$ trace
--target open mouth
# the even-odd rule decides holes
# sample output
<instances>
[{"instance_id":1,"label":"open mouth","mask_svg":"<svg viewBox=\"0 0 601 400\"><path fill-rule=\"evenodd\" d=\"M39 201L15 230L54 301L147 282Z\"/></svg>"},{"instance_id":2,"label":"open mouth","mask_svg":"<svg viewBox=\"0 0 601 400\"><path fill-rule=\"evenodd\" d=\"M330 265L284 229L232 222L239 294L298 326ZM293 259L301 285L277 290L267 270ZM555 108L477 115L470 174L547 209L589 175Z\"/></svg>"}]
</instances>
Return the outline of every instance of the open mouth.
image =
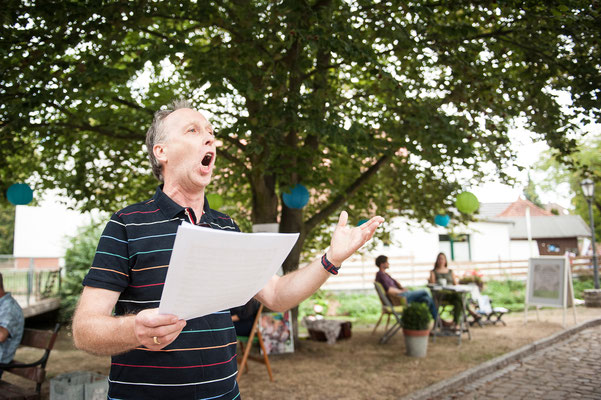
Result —
<instances>
[{"instance_id":1,"label":"open mouth","mask_svg":"<svg viewBox=\"0 0 601 400\"><path fill-rule=\"evenodd\" d=\"M214 157L214 154L212 153L207 153L202 160L201 163L204 166L209 166L211 163Z\"/></svg>"}]
</instances>

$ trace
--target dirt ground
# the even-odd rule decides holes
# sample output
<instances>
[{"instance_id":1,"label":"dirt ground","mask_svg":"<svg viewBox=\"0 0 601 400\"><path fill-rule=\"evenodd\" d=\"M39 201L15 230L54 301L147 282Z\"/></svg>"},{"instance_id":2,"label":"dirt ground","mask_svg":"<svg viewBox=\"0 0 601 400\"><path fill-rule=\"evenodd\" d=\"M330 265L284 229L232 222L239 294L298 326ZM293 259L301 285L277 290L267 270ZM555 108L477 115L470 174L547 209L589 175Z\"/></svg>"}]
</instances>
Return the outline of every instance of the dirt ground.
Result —
<instances>
[{"instance_id":1,"label":"dirt ground","mask_svg":"<svg viewBox=\"0 0 601 400\"><path fill-rule=\"evenodd\" d=\"M261 399L388 399L397 398L447 378L486 361L562 330L563 311L559 309L541 310L538 322L534 310L529 311L529 321L525 326L523 313L508 314L502 318L507 321L507 326L472 327L472 339L468 341L466 336L459 347L455 337L438 337L435 343L429 342L427 357L419 359L406 356L402 332L397 333L386 345L379 345L378 340L383 333L383 326L372 336L373 326L353 326L351 338L331 345L306 339L301 340L294 354L270 356L275 382L270 382L265 367L259 363L249 360L249 372L242 375L239 385L244 400ZM51 354L47 369L47 381L43 387L43 398L49 398L49 380L61 373L84 370L108 375L110 358L90 355L74 348L69 332L64 330ZM601 318L601 309L576 307L577 324L592 319ZM16 384L27 385L27 382L9 374L4 374L3 379ZM566 317L566 327L574 326L573 311L569 308ZM22 358L32 354L21 354Z\"/></svg>"}]
</instances>

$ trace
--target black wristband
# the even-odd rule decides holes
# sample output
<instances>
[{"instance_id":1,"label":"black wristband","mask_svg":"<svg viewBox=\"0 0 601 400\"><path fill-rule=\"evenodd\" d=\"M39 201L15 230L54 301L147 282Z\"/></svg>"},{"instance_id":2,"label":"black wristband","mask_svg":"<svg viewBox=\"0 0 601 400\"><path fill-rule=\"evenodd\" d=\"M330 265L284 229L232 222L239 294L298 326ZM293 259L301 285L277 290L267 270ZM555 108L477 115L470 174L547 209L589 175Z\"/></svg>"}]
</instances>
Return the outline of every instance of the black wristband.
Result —
<instances>
[{"instance_id":1,"label":"black wristband","mask_svg":"<svg viewBox=\"0 0 601 400\"><path fill-rule=\"evenodd\" d=\"M321 263L325 270L330 273L334 275L337 275L340 268L335 266L327 259L326 254L324 254L321 259Z\"/></svg>"}]
</instances>

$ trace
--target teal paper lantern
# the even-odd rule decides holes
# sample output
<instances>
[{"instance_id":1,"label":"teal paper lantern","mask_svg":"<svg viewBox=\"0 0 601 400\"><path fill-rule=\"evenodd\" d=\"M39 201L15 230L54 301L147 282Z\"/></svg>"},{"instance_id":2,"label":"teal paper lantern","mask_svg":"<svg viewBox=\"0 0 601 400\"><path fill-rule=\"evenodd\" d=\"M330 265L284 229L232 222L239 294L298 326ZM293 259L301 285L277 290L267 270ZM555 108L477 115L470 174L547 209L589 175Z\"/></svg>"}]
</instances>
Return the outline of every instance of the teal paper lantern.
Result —
<instances>
[{"instance_id":1,"label":"teal paper lantern","mask_svg":"<svg viewBox=\"0 0 601 400\"><path fill-rule=\"evenodd\" d=\"M449 224L450 220L450 216L446 214L445 215L441 215L439 214L435 216L434 221L435 224L440 226L445 227Z\"/></svg>"},{"instance_id":2,"label":"teal paper lantern","mask_svg":"<svg viewBox=\"0 0 601 400\"><path fill-rule=\"evenodd\" d=\"M479 206L479 202L476 196L472 193L467 191L459 194L456 199L455 204L457 209L461 212L466 214L470 214L478 210Z\"/></svg>"},{"instance_id":3,"label":"teal paper lantern","mask_svg":"<svg viewBox=\"0 0 601 400\"><path fill-rule=\"evenodd\" d=\"M368 219L361 219L357 224L357 226L360 226L365 223L369 221Z\"/></svg>"},{"instance_id":4,"label":"teal paper lantern","mask_svg":"<svg viewBox=\"0 0 601 400\"><path fill-rule=\"evenodd\" d=\"M211 208L211 209L218 210L223 206L224 202L224 201L221 195L214 193L210 194L207 194L206 197L208 201Z\"/></svg>"},{"instance_id":5,"label":"teal paper lantern","mask_svg":"<svg viewBox=\"0 0 601 400\"><path fill-rule=\"evenodd\" d=\"M10 186L7 190L6 195L9 202L15 205L25 205L29 203L33 200L33 192L31 188L27 184L21 183L17 183Z\"/></svg>"},{"instance_id":6,"label":"teal paper lantern","mask_svg":"<svg viewBox=\"0 0 601 400\"><path fill-rule=\"evenodd\" d=\"M309 193L305 186L300 184L296 184L290 192L284 192L282 198L283 196L283 201L288 208L295 209L301 209L306 206L309 200Z\"/></svg>"}]
</instances>

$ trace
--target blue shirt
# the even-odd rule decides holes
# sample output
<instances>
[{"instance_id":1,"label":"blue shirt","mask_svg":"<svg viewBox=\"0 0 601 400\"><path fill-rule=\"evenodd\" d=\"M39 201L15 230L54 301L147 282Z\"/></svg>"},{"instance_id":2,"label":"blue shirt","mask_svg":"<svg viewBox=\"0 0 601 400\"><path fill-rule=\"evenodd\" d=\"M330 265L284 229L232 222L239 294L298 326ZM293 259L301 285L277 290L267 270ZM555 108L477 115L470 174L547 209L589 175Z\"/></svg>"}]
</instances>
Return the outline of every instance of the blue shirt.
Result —
<instances>
[{"instance_id":1,"label":"blue shirt","mask_svg":"<svg viewBox=\"0 0 601 400\"><path fill-rule=\"evenodd\" d=\"M10 293L7 293L0 298L0 326L8 330L9 336L4 342L0 342L0 363L7 363L11 362L20 343L22 338L24 327L24 318L22 310L16 300L12 297ZM2 373L0 370L0 377Z\"/></svg>"}]
</instances>

